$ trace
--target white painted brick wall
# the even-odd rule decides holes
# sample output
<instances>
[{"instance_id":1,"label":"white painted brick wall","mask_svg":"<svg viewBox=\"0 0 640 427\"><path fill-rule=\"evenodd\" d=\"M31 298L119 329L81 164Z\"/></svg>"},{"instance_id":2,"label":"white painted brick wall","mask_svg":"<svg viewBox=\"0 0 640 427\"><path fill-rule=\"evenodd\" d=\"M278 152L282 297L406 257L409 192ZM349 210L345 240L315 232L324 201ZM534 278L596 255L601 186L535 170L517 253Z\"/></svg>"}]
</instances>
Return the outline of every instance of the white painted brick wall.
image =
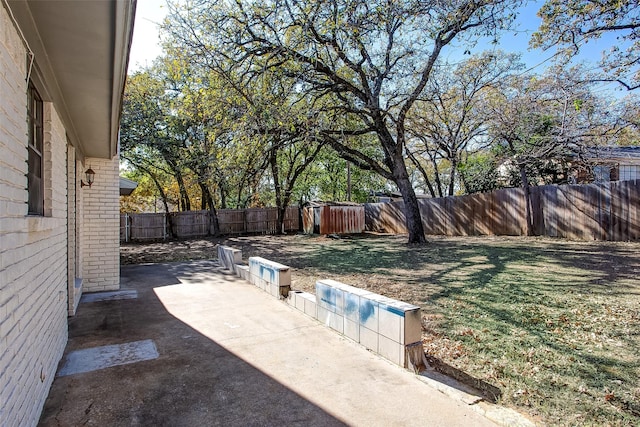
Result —
<instances>
[{"instance_id":1,"label":"white painted brick wall","mask_svg":"<svg viewBox=\"0 0 640 427\"><path fill-rule=\"evenodd\" d=\"M82 227L83 231L82 242L84 292L92 292L119 289L119 228L120 224L119 211L119 159L116 155L112 160L91 158L85 159L83 173L89 166L95 173L95 179L91 188L85 186L82 190L83 202Z\"/></svg>"},{"instance_id":2,"label":"white painted brick wall","mask_svg":"<svg viewBox=\"0 0 640 427\"><path fill-rule=\"evenodd\" d=\"M36 426L67 339L67 281L66 140L64 128L54 108L47 104L45 111L45 152L46 170L45 177L46 217L27 217L27 131L26 112L27 108L26 51L3 4L0 8L0 332L0 426Z\"/></svg>"}]
</instances>

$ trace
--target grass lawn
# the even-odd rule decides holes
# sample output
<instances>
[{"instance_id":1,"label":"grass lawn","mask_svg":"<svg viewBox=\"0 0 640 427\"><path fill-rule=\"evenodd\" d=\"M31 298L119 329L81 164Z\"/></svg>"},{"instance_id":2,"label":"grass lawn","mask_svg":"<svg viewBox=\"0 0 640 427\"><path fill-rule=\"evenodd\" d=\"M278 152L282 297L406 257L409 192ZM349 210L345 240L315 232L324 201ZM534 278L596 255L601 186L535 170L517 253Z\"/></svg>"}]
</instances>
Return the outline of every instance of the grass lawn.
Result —
<instances>
[{"instance_id":1,"label":"grass lawn","mask_svg":"<svg viewBox=\"0 0 640 427\"><path fill-rule=\"evenodd\" d=\"M281 237L265 236L183 241L144 245L123 245L121 256L123 263L168 261L215 257L215 243L221 243L243 249L243 257L258 255L293 267L293 288L313 292L315 279L330 278L421 306L423 313L423 341L428 354L470 375L500 388L502 393L499 403L512 407L549 425L640 425L640 243L574 242L542 238L476 237L431 237L427 246L407 246L405 236L385 236L365 235L341 240L298 235Z\"/></svg>"}]
</instances>

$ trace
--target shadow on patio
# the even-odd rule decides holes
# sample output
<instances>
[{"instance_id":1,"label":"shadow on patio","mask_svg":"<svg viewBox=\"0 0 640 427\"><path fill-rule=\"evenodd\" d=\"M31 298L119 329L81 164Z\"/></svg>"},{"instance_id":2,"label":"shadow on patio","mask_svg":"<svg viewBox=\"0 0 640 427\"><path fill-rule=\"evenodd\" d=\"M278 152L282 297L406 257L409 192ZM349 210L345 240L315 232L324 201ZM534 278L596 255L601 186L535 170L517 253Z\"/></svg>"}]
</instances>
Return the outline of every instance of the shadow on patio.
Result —
<instances>
[{"instance_id":1,"label":"shadow on patio","mask_svg":"<svg viewBox=\"0 0 640 427\"><path fill-rule=\"evenodd\" d=\"M159 354L157 359L56 378L44 408L40 424L44 426L63 425L290 425L321 426L350 424L367 425L493 425L489 421L463 403L447 397L426 385L411 374L379 358L249 284L223 272L211 260L187 263L134 265L122 267L122 290L136 289L138 299L82 303L77 316L69 321L69 340L65 355L74 350L150 339L154 341Z\"/></svg>"}]
</instances>

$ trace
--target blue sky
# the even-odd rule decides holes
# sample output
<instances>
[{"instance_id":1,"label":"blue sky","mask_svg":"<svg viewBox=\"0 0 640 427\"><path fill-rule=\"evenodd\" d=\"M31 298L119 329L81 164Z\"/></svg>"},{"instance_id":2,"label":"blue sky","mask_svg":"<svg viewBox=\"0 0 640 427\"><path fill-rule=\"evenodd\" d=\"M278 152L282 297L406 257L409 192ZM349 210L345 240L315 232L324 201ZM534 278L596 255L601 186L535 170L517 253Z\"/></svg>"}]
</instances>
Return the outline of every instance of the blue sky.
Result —
<instances>
[{"instance_id":1,"label":"blue sky","mask_svg":"<svg viewBox=\"0 0 640 427\"><path fill-rule=\"evenodd\" d=\"M162 22L167 13L166 0L141 0L137 2L136 18L133 43L130 60L130 70L135 70L150 64L155 58L161 54L161 49L159 45L158 24ZM505 36L501 41L498 47L506 51L523 53L523 58L528 65L534 65L550 55L539 51L527 52L529 38L531 34L538 26L540 21L536 14L539 7L539 3L534 3L523 9L518 19L518 31Z\"/></svg>"},{"instance_id":2,"label":"blue sky","mask_svg":"<svg viewBox=\"0 0 640 427\"><path fill-rule=\"evenodd\" d=\"M162 50L159 41L158 26L167 14L166 0L138 0L136 8L136 14L133 39L129 62L129 72L137 70L151 64L154 59L162 54Z\"/></svg>"},{"instance_id":3,"label":"blue sky","mask_svg":"<svg viewBox=\"0 0 640 427\"><path fill-rule=\"evenodd\" d=\"M162 22L167 12L166 0L139 0L137 4L135 28L129 65L129 72L134 71L151 64L153 60L162 53L159 41L158 24ZM520 52L527 68L534 68L535 72L542 73L547 66L551 64L549 58L553 56L554 51L530 50L528 45L531 34L538 28L541 19L537 17L537 11L544 2L539 0L531 2L521 9L513 32L504 34L497 45L486 44L478 46L478 50L485 48L496 48L509 52ZM592 41L582 49L579 59L583 61L588 61L594 64L600 59L602 51L616 42L615 35L608 35L599 41ZM607 89L618 90L615 84L609 84ZM459 55L459 51L450 55L449 59ZM449 52L454 52L450 48Z\"/></svg>"}]
</instances>

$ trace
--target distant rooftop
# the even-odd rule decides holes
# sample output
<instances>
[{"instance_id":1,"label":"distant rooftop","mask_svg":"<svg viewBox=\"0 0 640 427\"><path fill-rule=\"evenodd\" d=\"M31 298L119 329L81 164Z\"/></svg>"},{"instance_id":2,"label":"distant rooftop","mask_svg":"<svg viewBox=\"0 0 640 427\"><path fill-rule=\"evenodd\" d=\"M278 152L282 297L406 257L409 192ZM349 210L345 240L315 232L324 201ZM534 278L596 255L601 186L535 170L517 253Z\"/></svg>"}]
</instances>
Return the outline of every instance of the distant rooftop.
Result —
<instances>
[{"instance_id":1,"label":"distant rooftop","mask_svg":"<svg viewBox=\"0 0 640 427\"><path fill-rule=\"evenodd\" d=\"M121 177L120 176L119 181L120 194L121 196L126 195L130 195L137 187L137 182Z\"/></svg>"}]
</instances>

